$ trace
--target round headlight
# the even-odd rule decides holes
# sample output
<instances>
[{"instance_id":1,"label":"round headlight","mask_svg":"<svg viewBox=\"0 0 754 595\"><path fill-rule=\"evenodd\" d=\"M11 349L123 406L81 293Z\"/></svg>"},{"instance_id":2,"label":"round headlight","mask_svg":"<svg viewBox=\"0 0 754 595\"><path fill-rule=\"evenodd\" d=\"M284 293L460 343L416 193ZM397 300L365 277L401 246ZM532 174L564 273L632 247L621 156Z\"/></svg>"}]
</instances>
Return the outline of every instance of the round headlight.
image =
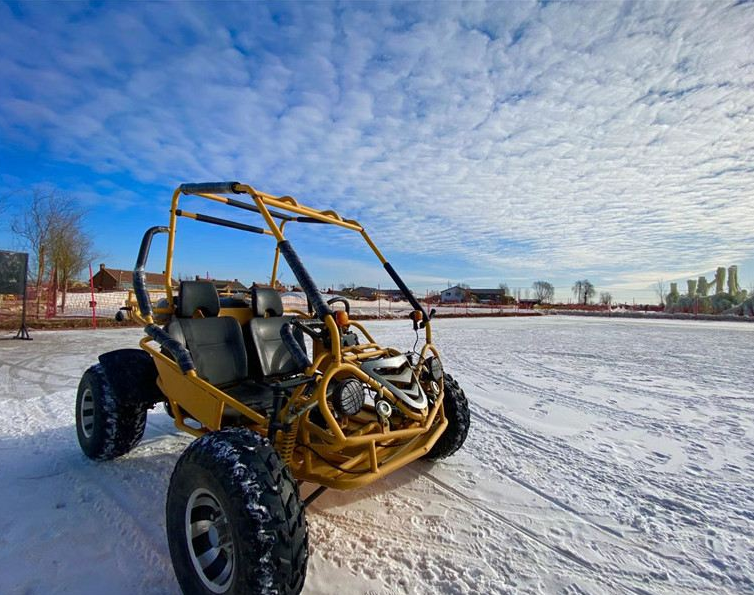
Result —
<instances>
[{"instance_id":1,"label":"round headlight","mask_svg":"<svg viewBox=\"0 0 754 595\"><path fill-rule=\"evenodd\" d=\"M332 398L332 402L335 409L344 416L351 416L357 414L361 409L364 403L365 399L362 383L354 379L347 379L339 384L334 391Z\"/></svg>"},{"instance_id":2,"label":"round headlight","mask_svg":"<svg viewBox=\"0 0 754 595\"><path fill-rule=\"evenodd\" d=\"M385 419L389 418L392 414L393 409L389 402L384 400L379 400L375 405L376 411L380 418Z\"/></svg>"}]
</instances>

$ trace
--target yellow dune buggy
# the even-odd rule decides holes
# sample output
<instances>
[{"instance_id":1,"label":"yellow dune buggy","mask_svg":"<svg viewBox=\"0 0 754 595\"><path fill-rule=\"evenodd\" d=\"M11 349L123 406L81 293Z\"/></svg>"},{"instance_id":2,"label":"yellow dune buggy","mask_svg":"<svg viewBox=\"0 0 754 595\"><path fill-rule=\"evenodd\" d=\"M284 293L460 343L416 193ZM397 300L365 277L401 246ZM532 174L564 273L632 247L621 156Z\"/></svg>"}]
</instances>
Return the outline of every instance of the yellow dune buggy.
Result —
<instances>
[{"instance_id":1,"label":"yellow dune buggy","mask_svg":"<svg viewBox=\"0 0 754 595\"><path fill-rule=\"evenodd\" d=\"M198 437L179 458L170 481L166 507L168 545L179 584L185 594L299 593L304 584L308 556L308 542L304 508L327 488L348 489L363 486L419 458L440 459L461 448L469 428L469 408L464 392L444 370L430 332L433 312L427 313L358 222L302 205L290 196L276 197L237 182L182 184L173 194L168 227L151 227L143 237L134 272L132 293L123 311L145 327L140 348L106 352L81 378L76 401L76 429L81 448L91 459L108 460L129 452L143 436L148 408L164 402L177 427ZM424 330L425 345L408 353L379 345L362 324L349 318L350 305L344 297L323 297L284 234L285 226L295 222L331 225L359 232L414 309L410 316L415 331ZM269 288L253 287L248 296L220 297L211 281L183 281L175 297L170 282L178 217L272 237L276 242ZM153 236L168 233L165 273L167 297L153 304L147 291L145 269ZM187 194L261 215L264 227L182 210L178 199ZM284 310L280 295L274 288L281 254L307 297L307 310ZM307 499L300 499L299 484L306 481L318 486Z\"/></svg>"}]
</instances>

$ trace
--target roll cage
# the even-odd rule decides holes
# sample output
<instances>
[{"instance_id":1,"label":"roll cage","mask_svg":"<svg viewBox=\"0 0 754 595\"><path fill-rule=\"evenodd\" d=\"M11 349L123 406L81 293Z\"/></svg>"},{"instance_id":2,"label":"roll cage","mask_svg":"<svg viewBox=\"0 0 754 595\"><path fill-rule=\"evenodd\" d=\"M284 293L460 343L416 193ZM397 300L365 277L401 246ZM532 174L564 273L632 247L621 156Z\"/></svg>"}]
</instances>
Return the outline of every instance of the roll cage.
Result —
<instances>
[{"instance_id":1,"label":"roll cage","mask_svg":"<svg viewBox=\"0 0 754 595\"><path fill-rule=\"evenodd\" d=\"M161 226L150 228L143 238L134 272L133 287L140 311L134 317L145 325L154 324L154 310L161 314L171 314L174 309L174 297L171 284L174 244L178 217L183 217L206 223L273 237L276 241L270 284L273 288L276 282L281 252L291 269L315 314L333 331L328 321L332 314L293 247L284 235L285 226L292 222L334 225L358 232L381 263L402 294L420 316L416 326L425 329L426 343L431 343L431 317L410 291L402 279L376 246L362 225L355 220L343 218L333 210L318 210L303 205L290 196L279 197L259 191L248 185L235 182L181 184L173 193L168 227ZM158 233L168 233L168 239L165 270L165 286L167 306L153 310L146 287L145 268L152 239ZM266 227L259 227L240 222L187 211L178 208L181 195L192 195L232 207L260 214ZM253 204L235 199L221 194L246 195L252 199Z\"/></svg>"},{"instance_id":2,"label":"roll cage","mask_svg":"<svg viewBox=\"0 0 754 595\"><path fill-rule=\"evenodd\" d=\"M432 402L419 411L400 399L396 387L377 379L361 366L382 357L386 365L401 358L397 349L379 346L360 322L346 320L368 340L366 344L346 345L336 313L332 311L284 234L285 227L292 222L333 225L359 232L413 308L411 316L415 330L424 329L425 341L416 361L406 360L418 374L431 358L439 359L439 354L432 342L431 320L433 311L428 314L357 221L343 218L332 210L317 210L303 205L290 196L275 197L238 182L181 184L172 195L169 226L150 227L143 237L134 271L134 295L128 300L131 317L141 323L147 336L141 340L140 346L151 355L159 372L158 385L166 397L178 428L196 435L223 428L228 409L241 414L250 428L268 436L298 479L343 489L364 485L427 453L448 425L443 409L444 382L438 381ZM287 309L303 321L322 326L329 340L314 340L313 359L299 378L284 379L270 386L276 394L274 410L270 413L246 404L199 377L192 355L185 345L171 337L161 323L175 314L177 305L170 281L178 217L273 237L276 242L271 278L274 287L281 253L308 299L308 313ZM392 403L397 427L378 415L374 408L367 406L358 414L339 419L328 408L329 388L346 377L354 378L378 396ZM166 299L153 305L147 290L145 267L154 235L168 233L165 273ZM182 195L190 195L260 214L264 227L187 211L178 207ZM309 417L319 410L320 423ZM238 200L237 195L247 195L252 201Z\"/></svg>"}]
</instances>

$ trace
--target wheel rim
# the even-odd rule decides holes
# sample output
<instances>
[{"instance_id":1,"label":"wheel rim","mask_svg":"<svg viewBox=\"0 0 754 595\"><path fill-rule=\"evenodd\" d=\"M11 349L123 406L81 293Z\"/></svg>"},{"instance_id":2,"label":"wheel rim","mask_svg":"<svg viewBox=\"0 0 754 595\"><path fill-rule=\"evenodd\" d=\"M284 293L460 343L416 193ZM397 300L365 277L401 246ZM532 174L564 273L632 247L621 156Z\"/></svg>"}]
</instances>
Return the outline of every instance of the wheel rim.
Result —
<instances>
[{"instance_id":1,"label":"wheel rim","mask_svg":"<svg viewBox=\"0 0 754 595\"><path fill-rule=\"evenodd\" d=\"M82 396L80 404L80 415L82 432L87 439L91 437L93 431L94 419L94 401L93 394L90 388L86 388Z\"/></svg>"},{"instance_id":2,"label":"wheel rim","mask_svg":"<svg viewBox=\"0 0 754 595\"><path fill-rule=\"evenodd\" d=\"M227 517L217 498L207 488L199 488L192 493L187 504L185 518L185 528L189 554L195 570L205 587L214 593L224 593L230 588L234 575L235 563L232 533Z\"/></svg>"}]
</instances>

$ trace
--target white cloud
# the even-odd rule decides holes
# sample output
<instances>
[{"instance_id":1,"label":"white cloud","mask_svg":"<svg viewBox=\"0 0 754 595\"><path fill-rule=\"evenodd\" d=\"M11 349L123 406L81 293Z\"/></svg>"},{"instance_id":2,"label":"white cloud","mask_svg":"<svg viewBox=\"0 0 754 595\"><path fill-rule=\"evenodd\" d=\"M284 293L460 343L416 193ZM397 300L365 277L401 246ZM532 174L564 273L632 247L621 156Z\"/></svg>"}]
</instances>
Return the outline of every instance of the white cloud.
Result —
<instances>
[{"instance_id":1,"label":"white cloud","mask_svg":"<svg viewBox=\"0 0 754 595\"><path fill-rule=\"evenodd\" d=\"M75 5L0 7L0 80L0 134L11 143L31 143L55 158L86 165L99 172L125 172L141 182L172 183L236 177L273 192L288 193L361 219L387 251L464 258L478 277L500 269L502 276L554 277L599 276L629 287L652 283L659 269L667 278L748 259L754 247L752 188L754 184L754 5L648 3L615 3L349 5L344 9L322 4L250 5L112 5L86 10Z\"/></svg>"}]
</instances>

